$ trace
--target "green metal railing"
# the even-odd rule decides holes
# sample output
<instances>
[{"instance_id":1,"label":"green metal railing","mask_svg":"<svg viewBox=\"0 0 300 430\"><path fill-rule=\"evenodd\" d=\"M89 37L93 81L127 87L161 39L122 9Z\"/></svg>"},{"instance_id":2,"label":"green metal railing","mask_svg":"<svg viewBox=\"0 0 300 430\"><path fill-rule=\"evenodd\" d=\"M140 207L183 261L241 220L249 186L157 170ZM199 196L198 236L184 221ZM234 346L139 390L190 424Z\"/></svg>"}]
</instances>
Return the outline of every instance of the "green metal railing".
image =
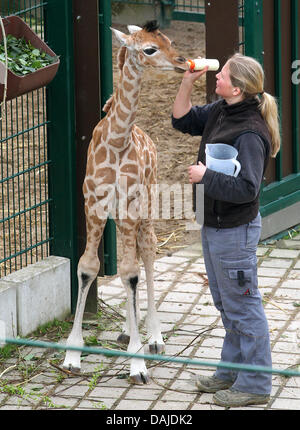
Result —
<instances>
[{"instance_id":1,"label":"green metal railing","mask_svg":"<svg viewBox=\"0 0 300 430\"><path fill-rule=\"evenodd\" d=\"M47 256L49 252L49 243L51 239L49 232L49 207L50 201L48 191L48 169L49 161L47 151L47 131L48 123L46 111L46 88L42 88L7 102L2 108L0 126L0 277ZM7 1L1 1L0 13L4 17L12 14L20 16L43 40L44 36L44 22L43 7L45 3L37 0L25 1Z\"/></svg>"},{"instance_id":2,"label":"green metal railing","mask_svg":"<svg viewBox=\"0 0 300 430\"><path fill-rule=\"evenodd\" d=\"M0 338L0 344L5 343L15 345L30 346L40 348L45 348L63 351L67 350L74 351L83 352L87 354L94 354L103 355L109 357L121 357L141 359L161 362L182 364L196 366L203 366L215 368L222 368L237 371L244 371L261 373L276 374L282 375L286 377L300 377L299 365L295 364L292 368L282 369L256 365L229 362L221 361L217 362L213 361L184 358L176 356L168 356L156 354L151 354L133 353L125 351L86 346L80 347L73 345L65 345L58 343L28 339L16 338Z\"/></svg>"},{"instance_id":3,"label":"green metal railing","mask_svg":"<svg viewBox=\"0 0 300 430\"><path fill-rule=\"evenodd\" d=\"M174 0L174 9L172 15L172 19L176 20L180 20L198 22L205 22L205 0Z\"/></svg>"}]
</instances>

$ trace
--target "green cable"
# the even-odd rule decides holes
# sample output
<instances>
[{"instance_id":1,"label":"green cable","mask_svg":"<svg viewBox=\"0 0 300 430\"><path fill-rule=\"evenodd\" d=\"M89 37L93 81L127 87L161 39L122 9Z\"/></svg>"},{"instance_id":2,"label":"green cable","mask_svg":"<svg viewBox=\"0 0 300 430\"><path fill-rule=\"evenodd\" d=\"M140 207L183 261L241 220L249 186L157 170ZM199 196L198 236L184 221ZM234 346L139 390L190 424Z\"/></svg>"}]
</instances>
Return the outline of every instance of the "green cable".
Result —
<instances>
[{"instance_id":1,"label":"green cable","mask_svg":"<svg viewBox=\"0 0 300 430\"><path fill-rule=\"evenodd\" d=\"M79 351L94 354L100 354L108 356L121 356L131 358L138 358L148 360L153 360L178 363L184 364L224 368L241 371L246 371L279 374L290 377L293 376L300 376L300 372L296 370L286 370L274 369L269 367L252 365L234 363L224 362L212 362L180 358L178 357L172 357L156 354L135 354L123 351L103 349L104 348L82 347L71 346L42 341L37 341L26 339L5 338L4 340L0 339L0 345L3 343L31 346L54 349Z\"/></svg>"}]
</instances>

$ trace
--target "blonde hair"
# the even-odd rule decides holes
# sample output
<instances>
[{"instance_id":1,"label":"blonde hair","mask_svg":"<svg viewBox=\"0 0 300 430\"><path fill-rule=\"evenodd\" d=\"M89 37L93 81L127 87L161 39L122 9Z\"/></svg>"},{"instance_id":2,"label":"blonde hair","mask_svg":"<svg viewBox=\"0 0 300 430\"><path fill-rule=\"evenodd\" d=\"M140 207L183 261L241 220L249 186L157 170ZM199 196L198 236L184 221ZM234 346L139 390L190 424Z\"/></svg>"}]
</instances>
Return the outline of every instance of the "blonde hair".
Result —
<instances>
[{"instance_id":1,"label":"blonde hair","mask_svg":"<svg viewBox=\"0 0 300 430\"><path fill-rule=\"evenodd\" d=\"M233 86L241 89L244 98L256 97L259 103L259 109L271 136L271 156L275 158L279 151L281 142L280 132L277 103L275 98L264 90L264 72L260 63L253 58L237 53L228 59L228 61L231 81Z\"/></svg>"}]
</instances>

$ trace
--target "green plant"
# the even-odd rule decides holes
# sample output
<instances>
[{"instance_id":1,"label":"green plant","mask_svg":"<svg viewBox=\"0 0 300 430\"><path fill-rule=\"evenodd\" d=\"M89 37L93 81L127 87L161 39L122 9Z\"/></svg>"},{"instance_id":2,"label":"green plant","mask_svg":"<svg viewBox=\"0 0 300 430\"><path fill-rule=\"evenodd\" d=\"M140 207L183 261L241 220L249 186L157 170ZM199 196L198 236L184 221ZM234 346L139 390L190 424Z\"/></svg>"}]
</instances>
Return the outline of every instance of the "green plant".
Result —
<instances>
[{"instance_id":1,"label":"green plant","mask_svg":"<svg viewBox=\"0 0 300 430\"><path fill-rule=\"evenodd\" d=\"M15 352L16 351L18 347L15 345L7 344L9 345L6 345L1 348L0 349L0 362L12 357Z\"/></svg>"},{"instance_id":2,"label":"green plant","mask_svg":"<svg viewBox=\"0 0 300 430\"><path fill-rule=\"evenodd\" d=\"M98 336L92 335L85 337L85 345L88 346L92 346L99 345L99 343L97 337Z\"/></svg>"},{"instance_id":3,"label":"green plant","mask_svg":"<svg viewBox=\"0 0 300 430\"><path fill-rule=\"evenodd\" d=\"M55 319L52 321L47 323L40 326L35 330L34 335L36 336L45 335L49 335L50 334L56 338L60 338L61 337L69 330L71 325L70 322L66 321L62 321Z\"/></svg>"},{"instance_id":4,"label":"green plant","mask_svg":"<svg viewBox=\"0 0 300 430\"><path fill-rule=\"evenodd\" d=\"M30 73L34 72L39 69L47 66L57 61L58 58L56 56L52 57L50 55L35 48L31 44L29 40L28 42L23 38L17 39L16 37L11 35L7 35L7 47L8 67L11 71L17 75L22 76L26 75ZM0 47L0 61L5 63L6 59L5 53L4 42L1 42Z\"/></svg>"},{"instance_id":5,"label":"green plant","mask_svg":"<svg viewBox=\"0 0 300 430\"><path fill-rule=\"evenodd\" d=\"M102 364L96 368L91 379L89 383L89 391L93 390L96 386L101 376L101 374L103 370L103 364Z\"/></svg>"}]
</instances>

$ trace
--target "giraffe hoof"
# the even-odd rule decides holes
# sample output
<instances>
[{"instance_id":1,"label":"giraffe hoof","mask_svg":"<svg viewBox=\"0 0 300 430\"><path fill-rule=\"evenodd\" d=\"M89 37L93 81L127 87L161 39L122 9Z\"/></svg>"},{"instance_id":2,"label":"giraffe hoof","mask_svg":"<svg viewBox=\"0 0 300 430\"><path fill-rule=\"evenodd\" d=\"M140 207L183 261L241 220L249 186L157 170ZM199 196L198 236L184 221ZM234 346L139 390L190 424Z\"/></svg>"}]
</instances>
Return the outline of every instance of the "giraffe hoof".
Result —
<instances>
[{"instance_id":1,"label":"giraffe hoof","mask_svg":"<svg viewBox=\"0 0 300 430\"><path fill-rule=\"evenodd\" d=\"M129 380L129 381L131 384L135 384L139 385L148 384L150 383L150 379L147 374L142 373L140 372L139 374L135 375L130 375Z\"/></svg>"},{"instance_id":2,"label":"giraffe hoof","mask_svg":"<svg viewBox=\"0 0 300 430\"><path fill-rule=\"evenodd\" d=\"M165 352L165 345L163 344L159 344L156 342L152 344L149 344L149 352L152 354L161 354Z\"/></svg>"},{"instance_id":3,"label":"giraffe hoof","mask_svg":"<svg viewBox=\"0 0 300 430\"><path fill-rule=\"evenodd\" d=\"M123 332L123 333L120 334L117 339L117 342L123 344L128 345L130 340L130 336L129 336Z\"/></svg>"},{"instance_id":4,"label":"giraffe hoof","mask_svg":"<svg viewBox=\"0 0 300 430\"><path fill-rule=\"evenodd\" d=\"M72 373L79 373L81 372L81 368L79 367L75 367L71 365L73 364L69 364L67 365L63 364L63 369L65 369L71 372Z\"/></svg>"}]
</instances>

